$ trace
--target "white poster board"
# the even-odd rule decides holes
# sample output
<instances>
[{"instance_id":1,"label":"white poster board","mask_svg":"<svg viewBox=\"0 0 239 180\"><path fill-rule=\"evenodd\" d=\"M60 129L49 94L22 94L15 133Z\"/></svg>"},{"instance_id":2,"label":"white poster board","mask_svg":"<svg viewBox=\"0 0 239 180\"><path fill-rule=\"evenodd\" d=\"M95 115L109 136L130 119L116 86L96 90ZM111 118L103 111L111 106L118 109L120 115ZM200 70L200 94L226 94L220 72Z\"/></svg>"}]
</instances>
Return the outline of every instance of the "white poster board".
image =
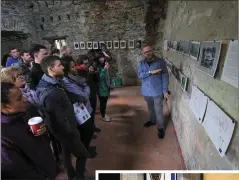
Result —
<instances>
[{"instance_id":1,"label":"white poster board","mask_svg":"<svg viewBox=\"0 0 239 180\"><path fill-rule=\"evenodd\" d=\"M205 117L203 123L202 123L208 135L212 141L220 155L221 155L222 158L224 156L232 137L235 125L235 121L233 120L224 113L213 101L209 100L208 103L206 112Z\"/></svg>"},{"instance_id":2,"label":"white poster board","mask_svg":"<svg viewBox=\"0 0 239 180\"><path fill-rule=\"evenodd\" d=\"M192 86L192 92L190 102L189 101L189 106L192 111L196 117L199 122L202 123L203 119L206 109L208 101L208 97L195 86Z\"/></svg>"},{"instance_id":3,"label":"white poster board","mask_svg":"<svg viewBox=\"0 0 239 180\"><path fill-rule=\"evenodd\" d=\"M164 40L164 50L167 51L168 49L168 41L166 40Z\"/></svg>"},{"instance_id":4,"label":"white poster board","mask_svg":"<svg viewBox=\"0 0 239 180\"><path fill-rule=\"evenodd\" d=\"M228 48L225 62L222 74L221 79L222 80L231 85L237 88L238 88L238 77L239 69L238 71L239 61L238 43L238 40L234 40L233 42L232 39L229 43L229 44Z\"/></svg>"},{"instance_id":5,"label":"white poster board","mask_svg":"<svg viewBox=\"0 0 239 180\"><path fill-rule=\"evenodd\" d=\"M91 118L91 116L83 103L74 103L73 106L76 118L79 125L83 124L84 123Z\"/></svg>"},{"instance_id":6,"label":"white poster board","mask_svg":"<svg viewBox=\"0 0 239 180\"><path fill-rule=\"evenodd\" d=\"M175 180L177 179L172 179L171 177L171 173L166 173L164 174L165 176L164 180Z\"/></svg>"}]
</instances>

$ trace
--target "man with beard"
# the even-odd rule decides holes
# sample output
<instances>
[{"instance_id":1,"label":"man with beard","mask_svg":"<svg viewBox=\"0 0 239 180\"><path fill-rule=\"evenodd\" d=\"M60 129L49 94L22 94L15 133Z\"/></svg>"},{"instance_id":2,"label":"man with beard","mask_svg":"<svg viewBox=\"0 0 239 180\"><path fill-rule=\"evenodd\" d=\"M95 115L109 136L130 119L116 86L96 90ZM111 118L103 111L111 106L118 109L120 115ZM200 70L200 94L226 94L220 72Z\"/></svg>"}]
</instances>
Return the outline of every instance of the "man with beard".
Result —
<instances>
[{"instance_id":1,"label":"man with beard","mask_svg":"<svg viewBox=\"0 0 239 180\"><path fill-rule=\"evenodd\" d=\"M21 59L23 60L22 64L21 62L19 66L21 70L21 72L24 74L22 75L28 76L30 72L30 70L32 67L33 60L31 56L29 51L25 50L23 50L22 52L21 50L20 56L21 54Z\"/></svg>"},{"instance_id":2,"label":"man with beard","mask_svg":"<svg viewBox=\"0 0 239 180\"><path fill-rule=\"evenodd\" d=\"M153 53L153 49L150 45L145 45L142 50L142 54L144 58L140 63L138 69L138 76L139 78L142 82L142 86L141 91L143 96L144 96L147 103L149 114L150 120L144 124L145 127L149 127L153 125L157 124L158 134L159 139L163 139L165 134L165 132L163 122L163 98L167 99L169 97L168 90L168 73L165 61L163 59L156 57Z\"/></svg>"}]
</instances>

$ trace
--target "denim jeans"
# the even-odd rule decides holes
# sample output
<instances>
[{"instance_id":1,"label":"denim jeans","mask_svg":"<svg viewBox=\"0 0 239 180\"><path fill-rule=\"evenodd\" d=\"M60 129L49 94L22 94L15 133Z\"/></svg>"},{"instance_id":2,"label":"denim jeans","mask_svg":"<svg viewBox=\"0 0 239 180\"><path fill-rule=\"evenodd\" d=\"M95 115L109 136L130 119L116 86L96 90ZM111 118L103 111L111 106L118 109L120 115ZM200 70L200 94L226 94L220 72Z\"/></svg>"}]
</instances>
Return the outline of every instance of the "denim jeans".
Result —
<instances>
[{"instance_id":1,"label":"denim jeans","mask_svg":"<svg viewBox=\"0 0 239 180\"><path fill-rule=\"evenodd\" d=\"M152 122L157 124L157 128L159 129L164 128L163 121L163 95L163 94L156 97L151 97L145 96L145 99L147 103L149 115L150 121L152 121Z\"/></svg>"}]
</instances>

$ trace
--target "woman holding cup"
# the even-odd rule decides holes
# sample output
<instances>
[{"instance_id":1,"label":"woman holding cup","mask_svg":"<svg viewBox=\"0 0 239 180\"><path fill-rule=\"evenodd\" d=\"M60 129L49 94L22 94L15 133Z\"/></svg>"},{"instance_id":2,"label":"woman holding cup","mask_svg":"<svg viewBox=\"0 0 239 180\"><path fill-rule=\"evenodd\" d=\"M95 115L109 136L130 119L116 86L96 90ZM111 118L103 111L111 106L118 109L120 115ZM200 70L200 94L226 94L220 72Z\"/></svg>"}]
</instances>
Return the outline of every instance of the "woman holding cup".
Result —
<instances>
[{"instance_id":1,"label":"woman holding cup","mask_svg":"<svg viewBox=\"0 0 239 180\"><path fill-rule=\"evenodd\" d=\"M30 112L32 117L39 116L39 103L40 105L39 99L37 96L36 91L30 89L29 86L28 86L25 78L21 72L19 68L15 67L9 67L1 70L1 82L11 83L15 85L15 87L20 88L24 97L28 100L27 105L28 112ZM48 133L46 133L46 128L44 124L42 123L39 129L37 134L35 134L36 136L40 135L44 135L48 140L52 141L52 144L55 158L58 163L60 162L60 158L59 156L61 149L60 143L54 138L50 132L48 137Z\"/></svg>"},{"instance_id":2,"label":"woman holding cup","mask_svg":"<svg viewBox=\"0 0 239 180\"><path fill-rule=\"evenodd\" d=\"M1 70L1 82L10 83L14 84L16 88L19 88L22 92L23 96L27 99L27 107L29 110L27 111L31 112L32 116L39 116L37 107L39 103L39 101L35 91L31 90L30 89L27 85L26 80L24 76L21 72L19 68L15 67L9 67ZM42 123L41 127L39 129L37 134L35 134L36 136L40 135L44 135L46 131L45 125Z\"/></svg>"},{"instance_id":3,"label":"woman holding cup","mask_svg":"<svg viewBox=\"0 0 239 180\"><path fill-rule=\"evenodd\" d=\"M2 128L1 141L2 153L1 151L2 164L1 168L2 174L2 179L28 179L45 180L47 179L52 180L56 178L56 164L52 155L51 149L49 144L43 136L38 136L40 135L38 130L41 126L42 121L40 117L32 119L31 115L27 109L27 100L22 95L21 90L11 83L1 82L1 124ZM30 128L27 122L29 120L30 127L34 130L29 131Z\"/></svg>"}]
</instances>

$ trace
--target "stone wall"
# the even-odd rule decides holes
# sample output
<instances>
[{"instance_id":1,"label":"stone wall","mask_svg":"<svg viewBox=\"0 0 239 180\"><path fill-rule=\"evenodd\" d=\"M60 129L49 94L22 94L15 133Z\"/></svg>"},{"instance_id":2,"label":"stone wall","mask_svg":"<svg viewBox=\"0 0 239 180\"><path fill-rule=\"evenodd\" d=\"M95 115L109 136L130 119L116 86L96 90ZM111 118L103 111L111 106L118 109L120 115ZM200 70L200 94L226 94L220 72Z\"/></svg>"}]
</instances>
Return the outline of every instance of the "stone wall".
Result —
<instances>
[{"instance_id":1,"label":"stone wall","mask_svg":"<svg viewBox=\"0 0 239 180\"><path fill-rule=\"evenodd\" d=\"M11 31L19 31L25 33L28 37L24 44L25 47L29 47L32 43L36 42L41 43L49 47L52 45L47 41L42 38L67 36L66 41L69 46L73 48L73 43L83 41L133 40L140 40L144 43L149 43L153 45L156 45L155 48L157 55L162 56L161 46L155 42L162 42L163 30L162 28L166 14L165 9L167 0L147 0L143 1L133 0L128 1L124 0L104 0L100 1L88 0L66 1L54 1L50 0L46 1L19 1L15 0L9 1L6 0L2 2L2 30ZM112 63L114 70L114 74L121 77L124 85L135 85L140 83L137 77L137 70L138 62L142 59L141 55L140 48L131 49L127 49L121 50L110 50L114 61ZM75 56L86 53L88 50L74 50L73 55Z\"/></svg>"},{"instance_id":2,"label":"stone wall","mask_svg":"<svg viewBox=\"0 0 239 180\"><path fill-rule=\"evenodd\" d=\"M3 0L1 3L1 26L2 36L1 40L3 45L8 46L7 42L11 41L12 42L16 41L17 42L21 41L21 44L22 48L29 48L30 44L34 43L38 41L37 34L36 36L35 24L32 18L31 13L31 9L26 1L21 1L13 0L11 1L7 0Z\"/></svg>"},{"instance_id":3,"label":"stone wall","mask_svg":"<svg viewBox=\"0 0 239 180\"><path fill-rule=\"evenodd\" d=\"M170 74L170 89L172 92L173 105L172 106L172 119L174 123L185 162L188 169L201 169L205 170L224 169L239 169L239 132L236 127L232 140L225 157L221 158L212 142L207 135L202 125L196 120L189 107L189 100L190 100L192 84L194 84L198 87L208 96L214 101L230 116L238 122L239 118L238 107L238 100L239 98L238 89L220 80L227 45L223 44L221 52L221 57L219 63L219 68L214 79L213 78L201 72L196 70L197 61L194 60L187 56L182 55L171 50L163 52L164 56L180 69L189 79L189 83L187 92L182 91L179 84L174 77ZM238 39L238 5L237 1L204 1L200 2L194 1L172 1L168 4L167 17L165 22L164 35L164 39L173 40L196 40L200 41L211 40L223 40ZM163 43L160 42L162 47Z\"/></svg>"},{"instance_id":4,"label":"stone wall","mask_svg":"<svg viewBox=\"0 0 239 180\"><path fill-rule=\"evenodd\" d=\"M122 0L118 1L107 0L103 1L83 1L83 0L78 3L76 1L73 5L71 1L64 1L48 2L48 4L42 2L34 3L33 13L37 31L40 37L64 36L68 36L66 39L67 44L73 48L73 42L88 41L128 40L140 40L150 42L155 44L155 40L161 41L162 37L162 28L157 27L162 25L165 14L165 1L150 0L144 1L133 0L129 1ZM124 85L133 85L138 84L137 71L138 63L141 59L140 49L134 48L136 49L110 50L110 51L114 60L113 67L117 69L116 74L121 77L122 77ZM86 50L74 50L74 56L86 53ZM158 54L162 54L161 45L156 48Z\"/></svg>"}]
</instances>

